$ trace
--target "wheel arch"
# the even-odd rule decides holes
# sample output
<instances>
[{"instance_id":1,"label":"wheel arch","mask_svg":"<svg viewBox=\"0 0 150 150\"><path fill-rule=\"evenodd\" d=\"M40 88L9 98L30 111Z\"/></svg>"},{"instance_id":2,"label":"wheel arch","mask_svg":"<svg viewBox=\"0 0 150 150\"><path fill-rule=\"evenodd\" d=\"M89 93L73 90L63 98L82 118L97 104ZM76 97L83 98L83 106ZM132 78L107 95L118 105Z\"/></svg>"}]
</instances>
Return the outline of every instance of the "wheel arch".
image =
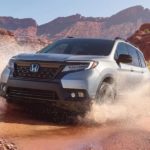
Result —
<instances>
[{"instance_id":1,"label":"wheel arch","mask_svg":"<svg viewBox=\"0 0 150 150\"><path fill-rule=\"evenodd\" d=\"M104 78L101 82L101 84L104 82L112 84L113 82L114 84L114 78L112 76L108 76Z\"/></svg>"},{"instance_id":2,"label":"wheel arch","mask_svg":"<svg viewBox=\"0 0 150 150\"><path fill-rule=\"evenodd\" d=\"M103 82L110 83L111 84L115 82L114 76L111 74L107 74L109 75L105 75L102 80L101 79L100 86Z\"/></svg>"},{"instance_id":3,"label":"wheel arch","mask_svg":"<svg viewBox=\"0 0 150 150\"><path fill-rule=\"evenodd\" d=\"M97 97L98 92L100 87L101 87L102 83L105 82L111 84L115 84L115 80L113 76L114 75L109 74L105 76L104 76L100 83L99 83L96 93L95 97Z\"/></svg>"}]
</instances>

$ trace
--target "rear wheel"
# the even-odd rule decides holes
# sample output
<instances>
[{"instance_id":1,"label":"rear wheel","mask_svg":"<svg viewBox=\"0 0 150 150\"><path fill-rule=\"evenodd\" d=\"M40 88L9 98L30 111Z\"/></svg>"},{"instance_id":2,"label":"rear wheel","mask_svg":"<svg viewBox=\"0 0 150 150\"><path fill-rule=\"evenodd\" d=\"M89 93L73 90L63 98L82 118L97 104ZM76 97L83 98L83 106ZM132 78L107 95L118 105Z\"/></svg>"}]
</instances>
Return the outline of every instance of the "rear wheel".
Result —
<instances>
[{"instance_id":1,"label":"rear wheel","mask_svg":"<svg viewBox=\"0 0 150 150\"><path fill-rule=\"evenodd\" d=\"M100 104L107 103L111 103L109 104L114 103L116 95L115 89L113 84L111 83L103 82L99 88L97 92L96 101L96 102Z\"/></svg>"}]
</instances>

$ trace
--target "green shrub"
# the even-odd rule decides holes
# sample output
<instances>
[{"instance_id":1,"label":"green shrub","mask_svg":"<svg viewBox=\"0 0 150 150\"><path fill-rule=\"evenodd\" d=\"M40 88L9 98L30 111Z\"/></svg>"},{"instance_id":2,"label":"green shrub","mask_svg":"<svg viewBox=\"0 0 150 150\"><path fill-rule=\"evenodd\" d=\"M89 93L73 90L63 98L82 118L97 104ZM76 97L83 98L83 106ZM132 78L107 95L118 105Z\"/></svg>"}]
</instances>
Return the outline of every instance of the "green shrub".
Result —
<instances>
[{"instance_id":1,"label":"green shrub","mask_svg":"<svg viewBox=\"0 0 150 150\"><path fill-rule=\"evenodd\" d=\"M150 33L150 29L146 29L143 31L147 34L149 34Z\"/></svg>"}]
</instances>

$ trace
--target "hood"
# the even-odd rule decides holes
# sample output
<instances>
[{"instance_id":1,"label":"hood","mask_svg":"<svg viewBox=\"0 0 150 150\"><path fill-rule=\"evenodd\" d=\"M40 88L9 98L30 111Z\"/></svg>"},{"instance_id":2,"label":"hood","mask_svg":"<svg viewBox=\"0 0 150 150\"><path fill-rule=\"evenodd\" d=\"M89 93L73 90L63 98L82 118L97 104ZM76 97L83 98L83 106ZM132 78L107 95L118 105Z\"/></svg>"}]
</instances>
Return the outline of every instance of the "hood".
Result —
<instances>
[{"instance_id":1,"label":"hood","mask_svg":"<svg viewBox=\"0 0 150 150\"><path fill-rule=\"evenodd\" d=\"M36 61L57 61L61 62L66 61L84 60L86 61L89 60L93 60L103 58L107 58L104 56L94 56L88 55L90 56L86 55L77 55L61 54L43 54L39 53L41 54L20 54L16 56L13 57L13 59L20 60L26 60L31 61L29 60Z\"/></svg>"}]
</instances>

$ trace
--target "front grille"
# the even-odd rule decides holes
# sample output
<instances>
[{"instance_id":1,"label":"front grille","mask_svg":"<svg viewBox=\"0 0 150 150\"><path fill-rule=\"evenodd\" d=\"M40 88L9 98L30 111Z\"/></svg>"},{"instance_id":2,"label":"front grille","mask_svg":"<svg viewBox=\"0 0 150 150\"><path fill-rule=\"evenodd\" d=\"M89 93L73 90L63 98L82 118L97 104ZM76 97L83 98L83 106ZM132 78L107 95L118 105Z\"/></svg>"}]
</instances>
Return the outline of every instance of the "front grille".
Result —
<instances>
[{"instance_id":1,"label":"front grille","mask_svg":"<svg viewBox=\"0 0 150 150\"><path fill-rule=\"evenodd\" d=\"M62 69L62 65L59 63L55 63L39 62L16 62L14 66L13 78L14 77L18 78L33 79L54 79L58 74L61 70ZM37 64L39 65L39 69L38 72L32 72L30 69L30 68L32 64Z\"/></svg>"},{"instance_id":2,"label":"front grille","mask_svg":"<svg viewBox=\"0 0 150 150\"><path fill-rule=\"evenodd\" d=\"M20 98L20 100L24 99L33 100L44 100L48 101L53 100L57 100L59 99L57 93L53 91L38 90L32 89L16 88L9 87L7 90L8 97L13 99Z\"/></svg>"}]
</instances>

